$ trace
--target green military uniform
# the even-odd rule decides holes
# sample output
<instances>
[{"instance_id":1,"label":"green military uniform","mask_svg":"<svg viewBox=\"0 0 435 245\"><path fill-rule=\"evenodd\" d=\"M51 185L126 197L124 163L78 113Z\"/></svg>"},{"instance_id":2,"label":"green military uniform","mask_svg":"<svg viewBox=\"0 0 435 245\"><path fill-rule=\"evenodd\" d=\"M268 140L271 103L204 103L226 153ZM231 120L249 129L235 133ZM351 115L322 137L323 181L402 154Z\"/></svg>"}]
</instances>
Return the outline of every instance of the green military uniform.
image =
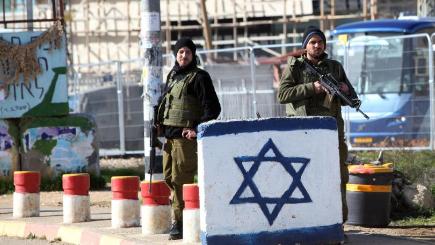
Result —
<instances>
[{"instance_id":1,"label":"green military uniform","mask_svg":"<svg viewBox=\"0 0 435 245\"><path fill-rule=\"evenodd\" d=\"M174 240L181 239L183 235L183 217L182 217L184 205L182 190L184 184L189 184L194 182L194 177L197 172L197 151L196 130L197 124L218 118L221 111L221 107L210 76L207 72L197 67L196 50L196 46L190 38L181 38L176 43L174 47L174 54L176 57L176 61L166 80L166 85L157 112L157 124L166 139L163 149L163 172L166 183L172 189L172 202L173 220L169 233L169 239Z\"/></svg>"},{"instance_id":2,"label":"green military uniform","mask_svg":"<svg viewBox=\"0 0 435 245\"><path fill-rule=\"evenodd\" d=\"M173 217L178 221L182 221L182 213L184 206L182 192L183 184L189 184L194 182L194 177L197 171L197 144L196 140L190 140L183 138L175 138L171 139L167 139L163 148L163 173L167 184L173 190L172 203ZM188 85L193 82L200 69L195 67L182 77L174 78L170 75L168 81L169 90L160 104L158 115L159 121L165 126L184 128L192 128L199 122L202 114L202 109L200 103L197 98L190 96L187 92Z\"/></svg>"},{"instance_id":3,"label":"green military uniform","mask_svg":"<svg viewBox=\"0 0 435 245\"><path fill-rule=\"evenodd\" d=\"M349 178L349 174L345 162L348 151L344 135L344 122L341 113L341 103L340 99L325 93L316 94L313 83L320 78L303 66L303 59L307 58L303 56L299 58L290 57L281 79L278 96L279 102L286 105L286 114L289 116L330 116L336 118L338 130L339 150L341 181L341 189L343 208L343 221L347 220L347 207L345 193L346 193L345 186ZM330 73L338 81L348 84L352 97L356 95L347 78L343 68L339 62L327 58L325 53L316 66L324 73Z\"/></svg>"}]
</instances>

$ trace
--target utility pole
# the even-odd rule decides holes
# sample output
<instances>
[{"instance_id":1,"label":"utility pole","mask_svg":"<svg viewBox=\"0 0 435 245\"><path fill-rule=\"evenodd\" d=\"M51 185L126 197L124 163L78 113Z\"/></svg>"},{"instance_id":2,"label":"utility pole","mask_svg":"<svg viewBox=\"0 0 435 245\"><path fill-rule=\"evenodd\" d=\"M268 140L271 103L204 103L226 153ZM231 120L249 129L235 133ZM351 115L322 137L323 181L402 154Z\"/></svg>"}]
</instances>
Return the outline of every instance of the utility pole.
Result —
<instances>
[{"instance_id":1,"label":"utility pole","mask_svg":"<svg viewBox=\"0 0 435 245\"><path fill-rule=\"evenodd\" d=\"M33 4L32 0L26 0L27 19L29 22L27 23L27 27L28 31L33 31ZM4 9L3 11L5 11Z\"/></svg>"},{"instance_id":2,"label":"utility pole","mask_svg":"<svg viewBox=\"0 0 435 245\"><path fill-rule=\"evenodd\" d=\"M212 45L211 34L210 25L208 19L208 17L205 0L200 0L200 4L202 16L203 24L203 31L205 39L205 48L209 50L212 49Z\"/></svg>"},{"instance_id":3,"label":"utility pole","mask_svg":"<svg viewBox=\"0 0 435 245\"><path fill-rule=\"evenodd\" d=\"M152 179L163 179L162 170L163 172L161 151L156 154L156 148L151 138L153 131L152 129L154 116L154 107L158 105L158 100L161 94L162 86L162 64L161 33L161 23L160 0L141 0L141 30L140 34L141 44L141 49L143 50L144 60L144 65L142 74L143 92L144 131L144 142L145 174L147 174L147 165L148 167L148 174L154 174Z\"/></svg>"},{"instance_id":4,"label":"utility pole","mask_svg":"<svg viewBox=\"0 0 435 245\"><path fill-rule=\"evenodd\" d=\"M370 3L370 8L371 20L375 20L377 17L377 0L371 0Z\"/></svg>"}]
</instances>

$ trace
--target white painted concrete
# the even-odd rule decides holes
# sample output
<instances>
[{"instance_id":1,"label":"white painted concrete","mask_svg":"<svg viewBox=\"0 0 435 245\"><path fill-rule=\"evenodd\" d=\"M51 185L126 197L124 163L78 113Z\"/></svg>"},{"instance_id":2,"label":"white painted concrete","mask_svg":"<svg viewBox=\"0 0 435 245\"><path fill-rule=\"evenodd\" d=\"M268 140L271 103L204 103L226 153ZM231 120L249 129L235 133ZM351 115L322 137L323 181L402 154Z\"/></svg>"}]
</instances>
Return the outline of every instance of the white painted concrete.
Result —
<instances>
[{"instance_id":1,"label":"white painted concrete","mask_svg":"<svg viewBox=\"0 0 435 245\"><path fill-rule=\"evenodd\" d=\"M141 207L141 217L142 233L143 235L160 234L166 233L169 231L171 223L171 209L169 205L159 205L155 206L143 205Z\"/></svg>"},{"instance_id":2,"label":"white painted concrete","mask_svg":"<svg viewBox=\"0 0 435 245\"><path fill-rule=\"evenodd\" d=\"M186 243L192 243L199 242L200 240L200 210L198 209L186 209L184 210L183 211L183 242Z\"/></svg>"},{"instance_id":3,"label":"white painted concrete","mask_svg":"<svg viewBox=\"0 0 435 245\"><path fill-rule=\"evenodd\" d=\"M38 193L22 193L14 192L13 195L13 217L16 218L32 217L36 217L40 215L40 194Z\"/></svg>"},{"instance_id":4,"label":"white painted concrete","mask_svg":"<svg viewBox=\"0 0 435 245\"><path fill-rule=\"evenodd\" d=\"M90 220L90 198L89 196L77 195L65 195L64 193L63 198L63 222L66 223L70 223L85 222Z\"/></svg>"},{"instance_id":5,"label":"white painted concrete","mask_svg":"<svg viewBox=\"0 0 435 245\"><path fill-rule=\"evenodd\" d=\"M140 204L139 200L112 200L111 203L112 228L117 228L134 227L140 225Z\"/></svg>"},{"instance_id":6,"label":"white painted concrete","mask_svg":"<svg viewBox=\"0 0 435 245\"><path fill-rule=\"evenodd\" d=\"M201 137L198 142L198 156L199 162L198 177L200 189L201 223L201 231L209 235L257 233L264 231L276 231L288 229L304 228L333 225L341 222L342 218L341 209L338 138L336 129L304 129L304 124L299 127L283 131L255 129L251 132L243 132L244 129L241 125L240 133ZM242 188L242 183L246 180L235 160L236 157L249 156L256 157L270 139L284 157L296 157L310 159L301 176L301 183L311 198L311 202L297 203L285 203L271 225L258 203L249 203L229 204L240 188L244 189L239 198L246 198L254 196L249 186ZM278 161L262 161L252 179L263 197L281 197L284 191L288 190L293 178ZM297 187L290 197L299 198L304 197ZM247 161L242 164L248 173L254 162ZM295 162L291 164L297 173L302 164ZM264 156L275 157L274 151L270 150ZM273 210L276 204L267 204L269 211Z\"/></svg>"}]
</instances>

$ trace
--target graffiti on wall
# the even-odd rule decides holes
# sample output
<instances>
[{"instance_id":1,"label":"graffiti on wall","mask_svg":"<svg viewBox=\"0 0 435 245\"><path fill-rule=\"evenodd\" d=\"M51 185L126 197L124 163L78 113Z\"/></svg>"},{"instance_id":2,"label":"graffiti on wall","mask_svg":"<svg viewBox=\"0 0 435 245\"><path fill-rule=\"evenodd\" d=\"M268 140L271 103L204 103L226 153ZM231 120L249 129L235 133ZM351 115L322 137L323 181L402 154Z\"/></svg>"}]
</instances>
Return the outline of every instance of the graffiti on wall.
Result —
<instances>
[{"instance_id":1,"label":"graffiti on wall","mask_svg":"<svg viewBox=\"0 0 435 245\"><path fill-rule=\"evenodd\" d=\"M33 150L42 153L45 157L43 162L51 167L55 174L69 172L82 172L87 170L89 166L88 158L92 155L95 150L93 146L95 134L94 129L84 133L80 127L38 127L36 128L30 128L24 131L22 141L25 154Z\"/></svg>"},{"instance_id":2,"label":"graffiti on wall","mask_svg":"<svg viewBox=\"0 0 435 245\"><path fill-rule=\"evenodd\" d=\"M14 141L12 137L9 133L9 128L8 124L4 121L0 119L0 176L10 176L12 167L13 165L13 154L15 153L13 150L14 144L15 146Z\"/></svg>"},{"instance_id":3,"label":"graffiti on wall","mask_svg":"<svg viewBox=\"0 0 435 245\"><path fill-rule=\"evenodd\" d=\"M39 46L37 50L37 61L42 72L35 78L26 83L22 83L23 76L17 84L10 84L6 85L0 78L0 118L20 118L33 108L42 105L47 96L48 98L48 104L54 104L60 107L55 110L44 110L45 115L39 115L42 116L65 115L68 111L67 82L65 72L62 73L56 72L56 68L66 68L66 56L65 39L63 36L60 49L52 49L51 47L53 44L49 42ZM39 36L42 32L18 32L14 33L0 33L0 39L15 44L24 44L29 42ZM0 68L2 74L12 73L9 69L15 69L14 67L2 62Z\"/></svg>"}]
</instances>

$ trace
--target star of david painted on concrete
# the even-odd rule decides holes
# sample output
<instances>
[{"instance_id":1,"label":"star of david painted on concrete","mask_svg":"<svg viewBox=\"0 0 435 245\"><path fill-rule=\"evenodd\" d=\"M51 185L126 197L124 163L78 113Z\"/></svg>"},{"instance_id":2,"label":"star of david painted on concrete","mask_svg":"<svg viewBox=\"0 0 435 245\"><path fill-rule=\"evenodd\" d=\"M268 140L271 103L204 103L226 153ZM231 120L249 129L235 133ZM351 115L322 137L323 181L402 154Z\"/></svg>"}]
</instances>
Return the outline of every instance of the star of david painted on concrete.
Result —
<instances>
[{"instance_id":1,"label":"star of david painted on concrete","mask_svg":"<svg viewBox=\"0 0 435 245\"><path fill-rule=\"evenodd\" d=\"M230 204L257 203L267 219L271 226L285 204L307 203L312 201L301 181L301 177L310 160L310 159L298 157L284 157L270 138L262 148L257 156L247 156L233 157L236 163L243 175L244 179L239 188L230 202ZM275 197L263 197L253 179L254 176L257 172L262 162L276 162L282 165L287 172L293 179L288 188L281 196ZM252 191L253 195L252 197L242 197L242 193L246 190L247 187ZM291 197L295 190L299 190L303 197ZM254 162L249 169L245 169L243 162ZM293 164L301 164L301 166L297 172L295 169ZM267 207L271 206L275 205L271 210ZM274 156L270 156L271 151Z\"/></svg>"}]
</instances>

